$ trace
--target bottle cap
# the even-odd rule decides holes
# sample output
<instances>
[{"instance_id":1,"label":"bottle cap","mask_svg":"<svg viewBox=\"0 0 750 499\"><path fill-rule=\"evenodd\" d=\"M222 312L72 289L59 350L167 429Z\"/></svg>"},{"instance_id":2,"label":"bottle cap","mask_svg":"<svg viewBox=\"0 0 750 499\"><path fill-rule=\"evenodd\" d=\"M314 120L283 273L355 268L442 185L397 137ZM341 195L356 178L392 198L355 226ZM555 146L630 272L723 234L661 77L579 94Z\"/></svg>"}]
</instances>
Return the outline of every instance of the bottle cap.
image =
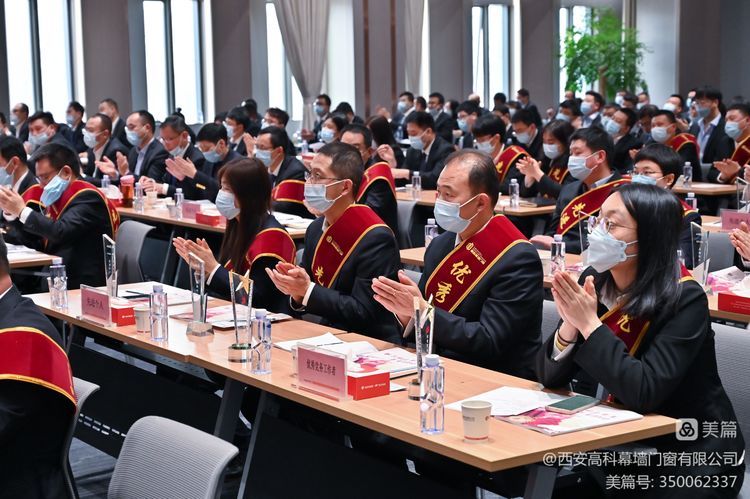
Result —
<instances>
[{"instance_id":1,"label":"bottle cap","mask_svg":"<svg viewBox=\"0 0 750 499\"><path fill-rule=\"evenodd\" d=\"M414 171L412 174L413 177L418 177L420 176L420 172L418 171Z\"/></svg>"},{"instance_id":2,"label":"bottle cap","mask_svg":"<svg viewBox=\"0 0 750 499\"><path fill-rule=\"evenodd\" d=\"M517 179L514 178L510 180L510 183L513 184L517 184Z\"/></svg>"},{"instance_id":3,"label":"bottle cap","mask_svg":"<svg viewBox=\"0 0 750 499\"><path fill-rule=\"evenodd\" d=\"M182 188L176 188L176 192L178 193L182 193L183 192Z\"/></svg>"},{"instance_id":4,"label":"bottle cap","mask_svg":"<svg viewBox=\"0 0 750 499\"><path fill-rule=\"evenodd\" d=\"M435 219L433 218L428 218L427 223L430 225L435 225L436 223Z\"/></svg>"},{"instance_id":5,"label":"bottle cap","mask_svg":"<svg viewBox=\"0 0 750 499\"><path fill-rule=\"evenodd\" d=\"M153 292L156 293L161 293L163 292L163 288L162 284L157 284L153 285Z\"/></svg>"},{"instance_id":6,"label":"bottle cap","mask_svg":"<svg viewBox=\"0 0 750 499\"><path fill-rule=\"evenodd\" d=\"M429 354L425 356L425 363L426 367L434 367L439 366L439 356L436 354Z\"/></svg>"},{"instance_id":7,"label":"bottle cap","mask_svg":"<svg viewBox=\"0 0 750 499\"><path fill-rule=\"evenodd\" d=\"M561 242L562 240L562 235L560 234L555 234L553 238L555 242Z\"/></svg>"},{"instance_id":8,"label":"bottle cap","mask_svg":"<svg viewBox=\"0 0 750 499\"><path fill-rule=\"evenodd\" d=\"M265 309L254 309L255 317L257 319L264 319L267 315L267 310Z\"/></svg>"},{"instance_id":9,"label":"bottle cap","mask_svg":"<svg viewBox=\"0 0 750 499\"><path fill-rule=\"evenodd\" d=\"M688 192L687 195L688 198L691 198L695 197L695 193L693 192Z\"/></svg>"},{"instance_id":10,"label":"bottle cap","mask_svg":"<svg viewBox=\"0 0 750 499\"><path fill-rule=\"evenodd\" d=\"M60 257L56 257L52 259L52 265L63 265L63 259Z\"/></svg>"}]
</instances>

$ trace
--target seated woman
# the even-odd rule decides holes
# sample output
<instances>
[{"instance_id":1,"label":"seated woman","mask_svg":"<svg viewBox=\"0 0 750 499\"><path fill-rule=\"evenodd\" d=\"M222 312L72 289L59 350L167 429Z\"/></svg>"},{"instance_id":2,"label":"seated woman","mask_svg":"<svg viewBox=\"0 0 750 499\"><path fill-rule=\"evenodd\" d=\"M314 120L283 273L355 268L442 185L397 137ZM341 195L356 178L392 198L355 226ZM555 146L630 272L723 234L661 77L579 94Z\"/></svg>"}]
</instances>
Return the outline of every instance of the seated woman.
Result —
<instances>
[{"instance_id":1,"label":"seated woman","mask_svg":"<svg viewBox=\"0 0 750 499\"><path fill-rule=\"evenodd\" d=\"M252 305L257 308L265 308L273 312L289 312L288 299L273 284L265 272L265 268L274 268L279 261L294 263L296 251L294 242L284 228L271 214L271 186L267 169L261 161L255 159L243 158L229 162L219 170L218 179L221 187L216 200L217 209L228 221L217 261L204 238L192 241L176 237L173 242L177 252L187 262L190 251L205 262L208 289L226 299L230 298L229 271L244 275L248 270L254 286Z\"/></svg>"},{"instance_id":2,"label":"seated woman","mask_svg":"<svg viewBox=\"0 0 750 499\"><path fill-rule=\"evenodd\" d=\"M520 197L534 197L538 195L550 199L557 199L563 185L576 179L568 174L567 165L568 161L570 136L576 131L566 120L553 120L543 127L542 131L543 137L543 143L544 159L540 162L530 156L522 157L517 164L518 169L524 176L524 181L520 187Z\"/></svg>"},{"instance_id":3,"label":"seated woman","mask_svg":"<svg viewBox=\"0 0 750 499\"><path fill-rule=\"evenodd\" d=\"M376 150L376 154L373 158L373 163L384 161L389 161L386 159L392 157L396 164L391 164L391 168L403 168L403 164L405 160L405 155L395 140L392 129L387 119L382 116L371 116L366 121L366 126L372 131L372 147Z\"/></svg>"},{"instance_id":4,"label":"seated woman","mask_svg":"<svg viewBox=\"0 0 750 499\"><path fill-rule=\"evenodd\" d=\"M683 160L671 147L657 143L652 143L640 149L634 157L634 166L632 182L654 185L670 190L681 175ZM686 267L691 270L696 263L694 257L697 253L694 234L693 224L701 225L702 221L698 210L681 200L683 208L683 223L678 248L681 252L682 258Z\"/></svg>"},{"instance_id":5,"label":"seated woman","mask_svg":"<svg viewBox=\"0 0 750 499\"><path fill-rule=\"evenodd\" d=\"M676 257L684 210L674 194L654 186L628 184L620 187L604 201L600 216L589 237L589 265L577 283L567 272L556 272L553 278L552 293L562 320L556 333L547 340L537 356L537 376L546 387L563 388L573 379L590 378L609 392L610 398L631 410L641 413L656 413L674 418L694 418L699 422L735 422L737 418L717 372L714 340L705 293L699 284L690 277L684 277ZM605 474L649 474L656 485L660 475L715 476L717 480L728 479L723 488L666 489L655 486L647 491L640 490L637 497L735 497L743 483L745 463L681 466L660 466L653 459L649 467L606 469ZM661 452L712 453L742 455L745 447L738 425L736 438L715 438L699 430L695 441L677 440L673 433L644 442ZM595 474L602 469L590 469Z\"/></svg>"},{"instance_id":6,"label":"seated woman","mask_svg":"<svg viewBox=\"0 0 750 499\"><path fill-rule=\"evenodd\" d=\"M347 124L347 123L344 117L340 115L332 115L325 120L320 130L319 135L320 141L327 144L328 143L339 140L343 129Z\"/></svg>"}]
</instances>

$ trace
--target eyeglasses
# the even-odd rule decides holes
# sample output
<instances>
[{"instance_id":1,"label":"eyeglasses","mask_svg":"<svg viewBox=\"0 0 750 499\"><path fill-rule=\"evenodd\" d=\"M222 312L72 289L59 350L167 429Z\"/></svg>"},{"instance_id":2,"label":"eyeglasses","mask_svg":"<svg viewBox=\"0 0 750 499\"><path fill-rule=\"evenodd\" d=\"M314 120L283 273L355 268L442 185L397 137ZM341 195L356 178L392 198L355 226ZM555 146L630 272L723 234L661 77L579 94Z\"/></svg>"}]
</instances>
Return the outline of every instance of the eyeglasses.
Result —
<instances>
[{"instance_id":1,"label":"eyeglasses","mask_svg":"<svg viewBox=\"0 0 750 499\"><path fill-rule=\"evenodd\" d=\"M305 172L305 178L306 182L313 184L317 184L323 181L340 181L341 179L329 177L322 177L319 173L315 172Z\"/></svg>"},{"instance_id":2,"label":"eyeglasses","mask_svg":"<svg viewBox=\"0 0 750 499\"><path fill-rule=\"evenodd\" d=\"M587 228L589 235L594 231L596 227L600 227L605 230L608 234L613 227L620 227L628 229L636 230L635 228L619 224L613 221L607 217L597 217L591 216L588 220L588 224Z\"/></svg>"}]
</instances>

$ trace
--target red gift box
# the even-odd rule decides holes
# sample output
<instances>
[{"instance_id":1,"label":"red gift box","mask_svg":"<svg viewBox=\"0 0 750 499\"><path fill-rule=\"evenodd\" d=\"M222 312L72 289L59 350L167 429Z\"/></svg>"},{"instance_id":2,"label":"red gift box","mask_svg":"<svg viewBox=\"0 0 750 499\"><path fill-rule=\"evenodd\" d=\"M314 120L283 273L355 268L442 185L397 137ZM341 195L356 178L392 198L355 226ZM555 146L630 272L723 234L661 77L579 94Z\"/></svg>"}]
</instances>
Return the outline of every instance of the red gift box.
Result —
<instances>
[{"instance_id":1,"label":"red gift box","mask_svg":"<svg viewBox=\"0 0 750 499\"><path fill-rule=\"evenodd\" d=\"M118 327L131 325L135 324L134 306L130 304L111 303L111 321Z\"/></svg>"},{"instance_id":2,"label":"red gift box","mask_svg":"<svg viewBox=\"0 0 750 499\"><path fill-rule=\"evenodd\" d=\"M226 223L226 219L222 216L218 214L214 214L198 212L195 215L196 222L212 226L217 226L222 225Z\"/></svg>"},{"instance_id":3,"label":"red gift box","mask_svg":"<svg viewBox=\"0 0 750 499\"><path fill-rule=\"evenodd\" d=\"M359 400L386 395L390 393L390 372L375 372L375 373L351 375L347 376L348 393L355 400Z\"/></svg>"},{"instance_id":4,"label":"red gift box","mask_svg":"<svg viewBox=\"0 0 750 499\"><path fill-rule=\"evenodd\" d=\"M718 300L717 304L719 310L740 314L750 315L750 297L741 296L728 291L718 293Z\"/></svg>"}]
</instances>

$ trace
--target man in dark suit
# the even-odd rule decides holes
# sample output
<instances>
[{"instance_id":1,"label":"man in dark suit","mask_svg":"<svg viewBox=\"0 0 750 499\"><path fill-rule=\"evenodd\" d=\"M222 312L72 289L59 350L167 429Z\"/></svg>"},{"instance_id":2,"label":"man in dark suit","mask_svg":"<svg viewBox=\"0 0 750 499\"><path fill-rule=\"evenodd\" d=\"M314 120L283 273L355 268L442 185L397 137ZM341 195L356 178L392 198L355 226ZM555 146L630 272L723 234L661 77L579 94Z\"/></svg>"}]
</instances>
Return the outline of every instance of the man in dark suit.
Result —
<instances>
[{"instance_id":1,"label":"man in dark suit","mask_svg":"<svg viewBox=\"0 0 750 499\"><path fill-rule=\"evenodd\" d=\"M112 124L110 117L102 113L98 113L88 119L82 134L88 149L82 156L86 158L86 164L82 171L87 175L86 180L99 187L105 173L112 180L117 179L119 175L115 166L119 157L127 158L129 148L124 145L115 137L111 136ZM106 157L110 162L102 161Z\"/></svg>"},{"instance_id":2,"label":"man in dark suit","mask_svg":"<svg viewBox=\"0 0 750 499\"><path fill-rule=\"evenodd\" d=\"M433 343L438 353L473 364L534 380L534 359L540 344L543 291L543 270L537 251L506 217L492 213L498 198L499 184L494 164L489 157L479 152L462 150L451 155L438 181L439 202L459 207L454 216L443 215L446 211L436 211L437 221L446 231L432 241L426 252L424 272L418 286L401 271L397 282L382 276L372 284L376 300L396 316L407 331L412 330L414 312L413 297L419 297L423 311L426 307L425 297L432 295L435 311Z\"/></svg>"},{"instance_id":3,"label":"man in dark suit","mask_svg":"<svg viewBox=\"0 0 750 499\"><path fill-rule=\"evenodd\" d=\"M532 121L538 128L542 128L542 121L541 116L536 105L530 101L530 94L528 90L524 88L522 88L517 91L517 101L519 104L520 109L529 111Z\"/></svg>"},{"instance_id":4,"label":"man in dark suit","mask_svg":"<svg viewBox=\"0 0 750 499\"><path fill-rule=\"evenodd\" d=\"M60 126L56 123L52 114L48 112L38 111L28 119L29 139L27 150L30 154L28 161L30 170L35 173L36 156L36 152L42 146L46 144L53 143L64 146L75 152L73 146L60 130Z\"/></svg>"},{"instance_id":5,"label":"man in dark suit","mask_svg":"<svg viewBox=\"0 0 750 499\"><path fill-rule=\"evenodd\" d=\"M388 177L391 172L390 167L386 164L379 162L383 166L370 170L370 168L379 163L373 160L372 139L372 134L368 127L362 125L352 124L342 130L341 142L355 146L362 157L364 168L364 177L356 198L356 202L367 205L390 227L394 234L398 234L398 211L392 175Z\"/></svg>"},{"instance_id":6,"label":"man in dark suit","mask_svg":"<svg viewBox=\"0 0 750 499\"><path fill-rule=\"evenodd\" d=\"M488 155L496 166L496 171L500 184L499 189L501 194L508 194L511 180L516 179L519 185L523 184L524 176L517 168L518 161L529 155L522 147L515 145L506 146L504 121L493 114L489 114L477 119L472 131L476 139L476 149Z\"/></svg>"},{"instance_id":7,"label":"man in dark suit","mask_svg":"<svg viewBox=\"0 0 750 499\"><path fill-rule=\"evenodd\" d=\"M651 137L654 141L667 145L680 155L682 166L686 163L690 163L693 169L693 180L698 182L702 181L702 171L699 158L697 138L693 135L689 133L678 133L677 123L677 119L675 115L672 111L664 110L659 110L652 119Z\"/></svg>"},{"instance_id":8,"label":"man in dark suit","mask_svg":"<svg viewBox=\"0 0 750 499\"><path fill-rule=\"evenodd\" d=\"M235 107L229 111L225 119L224 124L226 128L229 139L229 148L243 156L249 155L243 140L243 134L247 131L250 126L250 121L245 109L242 107Z\"/></svg>"},{"instance_id":9,"label":"man in dark suit","mask_svg":"<svg viewBox=\"0 0 750 499\"><path fill-rule=\"evenodd\" d=\"M332 115L330 110L332 103L330 98L327 94L322 94L317 96L314 107L315 115L317 117L312 130L304 129L301 130L301 138L309 143L316 142L320 131L324 122Z\"/></svg>"},{"instance_id":10,"label":"man in dark suit","mask_svg":"<svg viewBox=\"0 0 750 499\"><path fill-rule=\"evenodd\" d=\"M422 189L435 189L437 180L444 166L445 159L454 149L452 145L436 135L434 128L434 121L431 115L425 112L413 112L406 120L406 129L411 145L406 154L404 169L393 169L393 175L402 185L411 181L414 173L418 173L421 178Z\"/></svg>"},{"instance_id":11,"label":"man in dark suit","mask_svg":"<svg viewBox=\"0 0 750 499\"><path fill-rule=\"evenodd\" d=\"M458 140L457 147L460 149L474 149L474 137L472 134L472 130L476 121L481 116L481 111L474 101L467 100L461 103L457 108L457 124L458 128L463 134Z\"/></svg>"},{"instance_id":12,"label":"man in dark suit","mask_svg":"<svg viewBox=\"0 0 750 499\"><path fill-rule=\"evenodd\" d=\"M35 176L29 171L26 159L27 156L23 146L19 140L11 136L0 137L0 184L11 188L13 191L22 195L26 190L36 183ZM6 181L1 180L4 176Z\"/></svg>"},{"instance_id":13,"label":"man in dark suit","mask_svg":"<svg viewBox=\"0 0 750 499\"><path fill-rule=\"evenodd\" d=\"M255 158L259 160L267 167L273 188L272 192L273 206L274 211L297 215L307 218L314 218L304 204L304 185L306 168L296 157L285 153L289 139L284 129L272 125L261 130L255 142Z\"/></svg>"},{"instance_id":14,"label":"man in dark suit","mask_svg":"<svg viewBox=\"0 0 750 499\"><path fill-rule=\"evenodd\" d=\"M540 161L544 158L544 154L542 145L543 141L540 126L536 124L535 119L532 112L527 109L521 108L511 117L511 122L515 137L514 143L521 146L529 155L538 161Z\"/></svg>"},{"instance_id":15,"label":"man in dark suit","mask_svg":"<svg viewBox=\"0 0 750 499\"><path fill-rule=\"evenodd\" d=\"M163 177L150 182L145 179L141 181L144 185L145 193L154 190L160 195L173 197L177 188L181 188L185 199L192 200L202 199L202 190L198 189L195 183L186 181L186 174L184 168L199 170L203 169L205 159L203 155L190 141L189 129L183 118L177 115L171 115L160 124L160 141L169 155L165 162L166 171Z\"/></svg>"},{"instance_id":16,"label":"man in dark suit","mask_svg":"<svg viewBox=\"0 0 750 499\"><path fill-rule=\"evenodd\" d=\"M118 139L123 145L129 149L131 148L131 144L127 141L126 126L125 121L121 118L117 102L111 98L106 98L99 103L98 112L109 116L112 123L112 131L111 136Z\"/></svg>"},{"instance_id":17,"label":"man in dark suit","mask_svg":"<svg viewBox=\"0 0 750 499\"><path fill-rule=\"evenodd\" d=\"M10 123L15 129L15 136L23 143L28 142L29 132L28 127L29 107L24 103L18 103L13 107L10 119Z\"/></svg>"},{"instance_id":18,"label":"man in dark suit","mask_svg":"<svg viewBox=\"0 0 750 499\"><path fill-rule=\"evenodd\" d=\"M623 108L616 111L611 119L606 122L605 131L613 138L614 144L614 154L611 166L622 174L632 171L633 167L633 160L630 155L630 151L634 149L640 149L643 145L640 140L630 133L637 120L637 117L633 109Z\"/></svg>"},{"instance_id":19,"label":"man in dark suit","mask_svg":"<svg viewBox=\"0 0 750 499\"><path fill-rule=\"evenodd\" d=\"M122 158L118 159L117 167L120 175L133 174L138 181L142 175L151 179L162 179L166 171L166 166L165 162L169 154L161 143L155 139L155 119L148 111L142 110L131 113L128 117L126 123L128 140L133 147L128 154L126 162Z\"/></svg>"},{"instance_id":20,"label":"man in dark suit","mask_svg":"<svg viewBox=\"0 0 750 499\"><path fill-rule=\"evenodd\" d=\"M67 268L68 287L74 289L83 284L99 286L104 284L104 259L102 249L102 233L114 239L119 222L117 211L96 187L80 179L80 171L76 155L68 148L55 144L47 144L39 149L36 173L40 183L27 190L23 197L7 188L0 188L0 205L6 218L12 218L6 237L7 242L25 245L61 257Z\"/></svg>"},{"instance_id":21,"label":"man in dark suit","mask_svg":"<svg viewBox=\"0 0 750 499\"><path fill-rule=\"evenodd\" d=\"M66 497L65 472L61 458L66 438L76 407L70 366L59 333L46 317L42 314L31 299L23 297L11 280L6 244L0 236L0 329L3 333L0 337L0 408L0 481L0 498L7 499L21 498L38 499Z\"/></svg>"},{"instance_id":22,"label":"man in dark suit","mask_svg":"<svg viewBox=\"0 0 750 499\"><path fill-rule=\"evenodd\" d=\"M604 99L600 93L589 89L584 96L583 100L580 105L580 111L582 112L583 116L581 128L591 127L592 126L601 127L601 111L605 103Z\"/></svg>"},{"instance_id":23,"label":"man in dark suit","mask_svg":"<svg viewBox=\"0 0 750 499\"><path fill-rule=\"evenodd\" d=\"M202 169L190 168L188 162L183 172L185 176L183 182L194 184L195 189L202 192L201 199L207 199L214 202L220 188L218 181L218 171L226 164L232 161L244 157L229 149L227 145L228 139L225 126L218 124L210 123L203 126L199 131L196 138L196 143L205 160Z\"/></svg>"},{"instance_id":24,"label":"man in dark suit","mask_svg":"<svg viewBox=\"0 0 750 499\"><path fill-rule=\"evenodd\" d=\"M723 161L731 157L734 151L734 141L725 134L725 120L720 111L722 95L718 89L708 87L697 88L694 101L697 106L697 110L700 120L691 126L690 133L697 138L699 146L700 161L702 165L711 165L707 175L707 182L719 183L723 180L733 181L733 178L725 179L720 177L720 171L712 165L715 161Z\"/></svg>"},{"instance_id":25,"label":"man in dark suit","mask_svg":"<svg viewBox=\"0 0 750 499\"><path fill-rule=\"evenodd\" d=\"M70 140L77 153L81 153L86 151L87 147L83 141L83 136L82 131L84 128L85 124L83 120L84 112L83 106L78 101L71 101L66 111L66 122L71 132Z\"/></svg>"},{"instance_id":26,"label":"man in dark suit","mask_svg":"<svg viewBox=\"0 0 750 499\"><path fill-rule=\"evenodd\" d=\"M399 263L398 247L393 233L368 206L354 204L354 198L362 178L362 161L359 152L352 146L334 141L321 148L311 164L311 175L305 186L306 204L321 215L306 231L302 266L279 263L274 270L266 270L279 290L290 296L292 308L299 313L307 312L322 317L323 323L332 327L360 333L399 344L401 337L400 330L394 317L373 299L372 280L380 275L395 278Z\"/></svg>"},{"instance_id":27,"label":"man in dark suit","mask_svg":"<svg viewBox=\"0 0 750 499\"><path fill-rule=\"evenodd\" d=\"M457 126L456 120L453 119L448 113L444 112L445 100L444 96L438 92L434 92L429 95L428 106L428 112L432 115L435 122L435 133L449 143L453 143L453 131Z\"/></svg>"},{"instance_id":28,"label":"man in dark suit","mask_svg":"<svg viewBox=\"0 0 750 499\"><path fill-rule=\"evenodd\" d=\"M414 93L407 91L405 91L400 94L396 107L396 111L393 115L390 124L397 141L399 139L398 132L400 129L401 133L401 138L406 138L406 120L415 110L414 104L415 98Z\"/></svg>"},{"instance_id":29,"label":"man in dark suit","mask_svg":"<svg viewBox=\"0 0 750 499\"><path fill-rule=\"evenodd\" d=\"M548 250L555 234L562 234L567 253L580 254L586 246L588 236L587 223L589 215L597 215L603 199L590 199L585 195L597 188L608 192L623 181L621 175L611 167L609 160L614 154L614 145L610 136L598 126L577 130L571 137L570 147L569 172L578 180L564 185L560 192L547 234L531 237L531 243ZM570 168L580 158L581 167Z\"/></svg>"}]
</instances>

